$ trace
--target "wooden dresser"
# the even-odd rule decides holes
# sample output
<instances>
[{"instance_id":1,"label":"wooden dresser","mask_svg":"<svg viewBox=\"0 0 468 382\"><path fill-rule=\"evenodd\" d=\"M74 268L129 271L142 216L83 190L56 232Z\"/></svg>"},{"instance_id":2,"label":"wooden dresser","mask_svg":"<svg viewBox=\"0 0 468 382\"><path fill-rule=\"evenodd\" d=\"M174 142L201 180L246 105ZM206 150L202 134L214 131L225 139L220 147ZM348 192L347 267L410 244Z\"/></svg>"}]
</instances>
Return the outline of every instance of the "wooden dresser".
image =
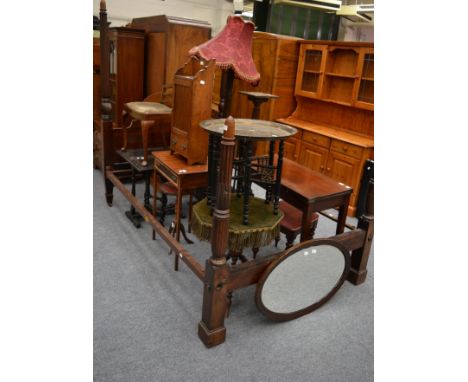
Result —
<instances>
[{"instance_id":1,"label":"wooden dresser","mask_svg":"<svg viewBox=\"0 0 468 382\"><path fill-rule=\"evenodd\" d=\"M279 118L278 121L296 127L299 133L285 142L285 157L294 160L303 165L333 178L353 188L348 214L355 216L361 178L365 161L369 158L373 159L374 135L373 97L374 65L373 44L365 43L326 41L304 41L299 41L299 59L295 87L297 106L294 112L286 118Z\"/></svg>"}]
</instances>

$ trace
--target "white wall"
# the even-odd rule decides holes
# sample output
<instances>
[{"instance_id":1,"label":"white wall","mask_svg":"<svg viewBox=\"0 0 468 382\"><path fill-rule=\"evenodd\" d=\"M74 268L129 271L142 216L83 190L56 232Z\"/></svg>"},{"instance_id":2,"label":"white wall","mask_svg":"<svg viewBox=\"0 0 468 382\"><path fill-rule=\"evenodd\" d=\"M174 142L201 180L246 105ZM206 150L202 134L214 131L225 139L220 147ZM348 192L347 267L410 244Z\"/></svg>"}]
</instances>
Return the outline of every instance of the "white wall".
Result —
<instances>
[{"instance_id":1,"label":"white wall","mask_svg":"<svg viewBox=\"0 0 468 382\"><path fill-rule=\"evenodd\" d=\"M233 3L226 0L107 0L106 3L108 17L108 21L111 21L111 26L120 26L125 25L130 22L133 18L160 15L164 14L170 16L182 17L200 20L209 22L212 27L212 35L215 35L225 25L228 14L233 14ZM99 0L93 0L93 14L99 17Z\"/></svg>"},{"instance_id":2,"label":"white wall","mask_svg":"<svg viewBox=\"0 0 468 382\"><path fill-rule=\"evenodd\" d=\"M339 30L338 40L345 41L370 42L374 42L374 25L368 26L364 24L356 24L342 18Z\"/></svg>"}]
</instances>

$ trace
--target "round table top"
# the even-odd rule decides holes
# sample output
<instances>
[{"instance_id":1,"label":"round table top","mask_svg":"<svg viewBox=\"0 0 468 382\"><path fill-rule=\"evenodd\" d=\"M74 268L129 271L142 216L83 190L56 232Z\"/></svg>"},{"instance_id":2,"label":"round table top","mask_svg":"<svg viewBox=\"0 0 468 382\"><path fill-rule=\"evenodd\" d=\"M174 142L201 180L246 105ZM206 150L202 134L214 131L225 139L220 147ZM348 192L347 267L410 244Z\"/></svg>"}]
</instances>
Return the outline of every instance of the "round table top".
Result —
<instances>
[{"instance_id":1,"label":"round table top","mask_svg":"<svg viewBox=\"0 0 468 382\"><path fill-rule=\"evenodd\" d=\"M241 94L243 94L248 96L249 97L255 98L268 99L279 98L279 96L268 93L258 92L240 91L238 92Z\"/></svg>"},{"instance_id":2,"label":"round table top","mask_svg":"<svg viewBox=\"0 0 468 382\"><path fill-rule=\"evenodd\" d=\"M242 119L235 119L235 138L246 138L252 140L283 140L297 133L297 129L287 125L271 121L254 119ZM209 132L219 135L223 134L226 128L224 123L226 118L221 118L219 119L211 119L200 122L200 126Z\"/></svg>"}]
</instances>

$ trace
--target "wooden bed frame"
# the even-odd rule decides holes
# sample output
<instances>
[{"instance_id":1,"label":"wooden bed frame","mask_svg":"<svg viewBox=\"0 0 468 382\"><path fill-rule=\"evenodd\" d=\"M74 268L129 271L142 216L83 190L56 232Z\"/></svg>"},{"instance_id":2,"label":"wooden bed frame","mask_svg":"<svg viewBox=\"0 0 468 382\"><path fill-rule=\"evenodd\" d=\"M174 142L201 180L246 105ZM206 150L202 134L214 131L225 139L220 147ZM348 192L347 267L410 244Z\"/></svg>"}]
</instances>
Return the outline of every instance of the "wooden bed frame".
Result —
<instances>
[{"instance_id":1,"label":"wooden bed frame","mask_svg":"<svg viewBox=\"0 0 468 382\"><path fill-rule=\"evenodd\" d=\"M226 258L228 245L229 205L230 200L232 167L235 140L234 135L236 121L230 116L226 121L227 130L222 137L215 207L213 217L212 236L217 238L211 242L212 254L203 267L167 230L123 184L109 162L105 164L104 178L106 187L106 198L108 205L112 205L114 187L118 189L122 194L151 226L170 248L202 282L204 288L201 320L198 326L198 335L206 347L212 347L225 342L226 330L224 324L233 291L257 283L269 265L286 251L254 259L238 265L228 265ZM359 219L358 225L355 230L330 237L329 240L339 243L351 252L351 267L347 280L356 285L364 283L367 273L366 268L372 242L374 226L373 209L373 182L369 187L366 212ZM107 21L105 2L101 1L101 30L102 68L109 65L106 57ZM102 131L108 134L113 125L107 117L108 110L108 86L103 83L102 92ZM317 240L311 240L298 245L304 246ZM104 154L105 159L112 156ZM110 149L103 148L105 153Z\"/></svg>"}]
</instances>

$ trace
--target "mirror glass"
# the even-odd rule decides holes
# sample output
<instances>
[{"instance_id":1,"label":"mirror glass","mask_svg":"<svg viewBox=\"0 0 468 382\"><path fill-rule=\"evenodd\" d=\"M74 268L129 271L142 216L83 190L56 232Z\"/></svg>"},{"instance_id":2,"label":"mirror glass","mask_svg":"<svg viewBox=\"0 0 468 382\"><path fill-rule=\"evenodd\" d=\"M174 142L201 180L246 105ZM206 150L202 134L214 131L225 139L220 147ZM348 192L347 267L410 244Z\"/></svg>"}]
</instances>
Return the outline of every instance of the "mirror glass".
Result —
<instances>
[{"instance_id":1,"label":"mirror glass","mask_svg":"<svg viewBox=\"0 0 468 382\"><path fill-rule=\"evenodd\" d=\"M265 280L261 292L261 301L265 308L273 313L284 314L295 312L311 306L330 294L343 278L346 268L346 261L345 254L337 247L330 245L318 245L303 248L285 258L270 273Z\"/></svg>"}]
</instances>

